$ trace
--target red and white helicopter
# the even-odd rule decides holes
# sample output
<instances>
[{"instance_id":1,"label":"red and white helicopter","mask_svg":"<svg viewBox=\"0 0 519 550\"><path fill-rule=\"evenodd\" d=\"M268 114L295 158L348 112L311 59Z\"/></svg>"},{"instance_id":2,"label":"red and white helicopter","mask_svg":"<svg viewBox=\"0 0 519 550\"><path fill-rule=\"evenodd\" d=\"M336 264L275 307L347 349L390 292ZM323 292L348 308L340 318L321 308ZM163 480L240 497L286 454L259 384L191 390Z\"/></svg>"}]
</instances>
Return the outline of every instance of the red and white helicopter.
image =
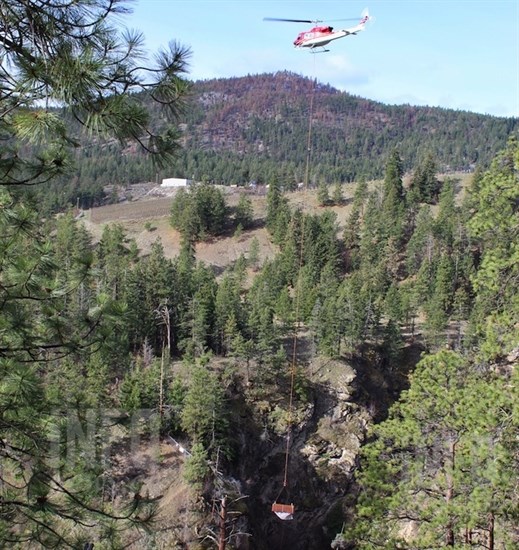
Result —
<instances>
[{"instance_id":1,"label":"red and white helicopter","mask_svg":"<svg viewBox=\"0 0 519 550\"><path fill-rule=\"evenodd\" d=\"M299 33L293 43L296 48L309 48L313 53L316 48L322 48L316 51L323 52L329 51L323 47L332 41L350 35L354 35L363 30L368 22L371 18L367 8L362 12L360 22L355 26L340 30L335 30L330 26L316 26L307 31ZM319 23L323 21L315 20L289 19L265 17L264 21L298 22L297 23Z\"/></svg>"}]
</instances>

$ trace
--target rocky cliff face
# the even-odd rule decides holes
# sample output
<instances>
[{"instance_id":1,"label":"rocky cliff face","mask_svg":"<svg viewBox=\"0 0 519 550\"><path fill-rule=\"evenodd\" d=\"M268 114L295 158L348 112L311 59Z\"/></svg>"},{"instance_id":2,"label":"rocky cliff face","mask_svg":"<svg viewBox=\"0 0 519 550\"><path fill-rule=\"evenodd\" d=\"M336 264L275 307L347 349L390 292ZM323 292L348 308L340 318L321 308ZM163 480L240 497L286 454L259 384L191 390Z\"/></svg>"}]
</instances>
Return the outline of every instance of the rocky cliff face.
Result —
<instances>
[{"instance_id":1,"label":"rocky cliff face","mask_svg":"<svg viewBox=\"0 0 519 550\"><path fill-rule=\"evenodd\" d=\"M352 477L360 447L364 439L371 417L366 407L359 403L359 382L355 369L345 361L314 360L305 367L307 382L303 399L297 400L290 435L287 477L288 485L283 487L287 444L286 422L279 421L280 404L274 396L269 405L261 404L266 428L245 438L238 469L244 482L243 491L248 494L247 504L248 524L252 536L242 548L265 549L327 549L342 524L346 507L351 503ZM296 511L292 521L281 521L271 512L271 504L276 499L280 502L293 503ZM250 406L255 407L261 403L253 400Z\"/></svg>"},{"instance_id":2,"label":"rocky cliff face","mask_svg":"<svg viewBox=\"0 0 519 550\"><path fill-rule=\"evenodd\" d=\"M238 550L329 550L356 498L354 474L358 461L358 455L369 425L391 400L395 387L395 375L383 371L375 355L371 354L353 364L347 361L307 357L297 368L293 406L290 427L288 411L290 380L289 373L271 372L262 374L261 384L257 382L258 372L250 377L258 365L236 370L228 391L235 455L229 464L213 464L213 481L206 486L203 498L198 498L181 478L186 456L170 441L162 441L150 472L143 466L131 481L141 481L150 497L158 497L158 517L152 534L141 537L131 548L163 547L172 548L214 548L222 534L221 521L222 502L225 497L227 548ZM274 501L295 505L295 512L293 521L282 521L270 510ZM229 367L223 361L217 368L225 369ZM143 441L143 453L150 453ZM287 486L283 486L286 466ZM287 438L290 434L287 463Z\"/></svg>"}]
</instances>

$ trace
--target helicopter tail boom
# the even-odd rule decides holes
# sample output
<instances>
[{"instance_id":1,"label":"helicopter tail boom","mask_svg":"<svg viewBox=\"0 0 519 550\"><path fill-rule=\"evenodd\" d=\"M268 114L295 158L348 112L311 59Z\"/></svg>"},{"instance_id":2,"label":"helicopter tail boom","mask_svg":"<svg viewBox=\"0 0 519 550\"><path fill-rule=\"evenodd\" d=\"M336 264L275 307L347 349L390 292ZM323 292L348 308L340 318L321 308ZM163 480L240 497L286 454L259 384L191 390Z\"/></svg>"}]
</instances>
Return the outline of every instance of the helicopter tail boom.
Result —
<instances>
[{"instance_id":1,"label":"helicopter tail boom","mask_svg":"<svg viewBox=\"0 0 519 550\"><path fill-rule=\"evenodd\" d=\"M343 32L345 32L350 35L352 35L356 34L361 31L364 30L366 25L370 19L369 11L366 7L361 14L361 19L358 25L355 26L350 28L344 29L343 28Z\"/></svg>"}]
</instances>

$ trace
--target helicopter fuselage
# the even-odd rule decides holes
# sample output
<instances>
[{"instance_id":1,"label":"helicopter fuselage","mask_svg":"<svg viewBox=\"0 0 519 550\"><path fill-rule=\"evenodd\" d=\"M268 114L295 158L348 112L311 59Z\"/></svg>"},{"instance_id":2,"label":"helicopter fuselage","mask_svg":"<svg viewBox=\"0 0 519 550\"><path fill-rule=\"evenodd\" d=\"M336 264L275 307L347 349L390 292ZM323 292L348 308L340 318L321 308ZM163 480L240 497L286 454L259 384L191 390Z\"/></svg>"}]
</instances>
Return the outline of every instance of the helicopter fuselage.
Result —
<instances>
[{"instance_id":1,"label":"helicopter fuselage","mask_svg":"<svg viewBox=\"0 0 519 550\"><path fill-rule=\"evenodd\" d=\"M332 29L329 27L316 27L308 31L300 33L294 42L294 46L298 48L311 48L320 47L326 45L332 41L343 37L349 34L353 34L345 30L334 31L324 29Z\"/></svg>"},{"instance_id":2,"label":"helicopter fuselage","mask_svg":"<svg viewBox=\"0 0 519 550\"><path fill-rule=\"evenodd\" d=\"M327 45L331 41L350 35L355 35L364 29L365 25L369 19L369 15L366 11L359 24L351 28L334 31L333 27L325 26L317 26L307 31L299 33L293 45L297 48L316 48Z\"/></svg>"}]
</instances>

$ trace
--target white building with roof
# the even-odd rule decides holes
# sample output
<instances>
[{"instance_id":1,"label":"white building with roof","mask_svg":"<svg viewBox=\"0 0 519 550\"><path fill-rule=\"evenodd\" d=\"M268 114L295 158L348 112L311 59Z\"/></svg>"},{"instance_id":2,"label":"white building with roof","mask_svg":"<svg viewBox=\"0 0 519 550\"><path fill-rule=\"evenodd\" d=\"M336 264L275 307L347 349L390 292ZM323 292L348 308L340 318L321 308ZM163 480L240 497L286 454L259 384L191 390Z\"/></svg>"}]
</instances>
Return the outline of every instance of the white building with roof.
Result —
<instances>
[{"instance_id":1,"label":"white building with roof","mask_svg":"<svg viewBox=\"0 0 519 550\"><path fill-rule=\"evenodd\" d=\"M168 188L185 187L189 186L192 182L193 181L185 178L164 178L161 183L161 187Z\"/></svg>"}]
</instances>

